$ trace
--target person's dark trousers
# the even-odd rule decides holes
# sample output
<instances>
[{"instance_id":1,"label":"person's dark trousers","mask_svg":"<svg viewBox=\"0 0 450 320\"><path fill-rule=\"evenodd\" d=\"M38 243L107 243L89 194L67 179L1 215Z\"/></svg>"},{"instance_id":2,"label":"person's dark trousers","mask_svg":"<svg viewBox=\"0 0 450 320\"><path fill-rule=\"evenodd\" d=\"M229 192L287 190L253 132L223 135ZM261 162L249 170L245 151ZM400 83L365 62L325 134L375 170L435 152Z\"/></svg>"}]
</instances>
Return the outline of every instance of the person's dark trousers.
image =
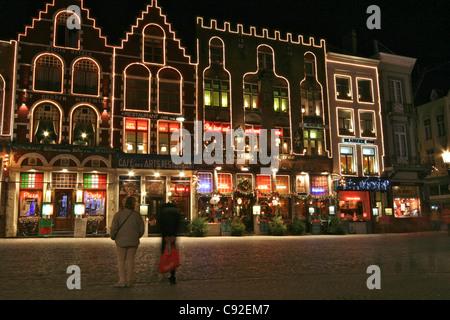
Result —
<instances>
[{"instance_id":1,"label":"person's dark trousers","mask_svg":"<svg viewBox=\"0 0 450 320\"><path fill-rule=\"evenodd\" d=\"M169 280L171 284L176 284L176 269L172 271L171 270ZM166 239L165 241L166 236L162 236L162 240L161 253L162 255L164 252L164 250L166 246ZM176 238L174 238L175 240L173 242L174 247L176 248Z\"/></svg>"}]
</instances>

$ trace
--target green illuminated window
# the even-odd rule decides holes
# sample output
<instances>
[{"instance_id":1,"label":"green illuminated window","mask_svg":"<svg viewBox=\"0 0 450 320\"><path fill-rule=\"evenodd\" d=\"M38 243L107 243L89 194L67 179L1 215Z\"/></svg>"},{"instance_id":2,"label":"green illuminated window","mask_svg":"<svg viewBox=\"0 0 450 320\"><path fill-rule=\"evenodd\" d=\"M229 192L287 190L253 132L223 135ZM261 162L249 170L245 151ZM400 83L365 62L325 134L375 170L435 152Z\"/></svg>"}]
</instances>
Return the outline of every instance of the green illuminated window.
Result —
<instances>
[{"instance_id":1,"label":"green illuminated window","mask_svg":"<svg viewBox=\"0 0 450 320\"><path fill-rule=\"evenodd\" d=\"M84 174L83 181L83 187L86 189L106 189L107 181L107 175L105 174Z\"/></svg>"},{"instance_id":2,"label":"green illuminated window","mask_svg":"<svg viewBox=\"0 0 450 320\"><path fill-rule=\"evenodd\" d=\"M26 189L41 189L43 186L43 174L41 173L21 173L20 178L20 182L21 188Z\"/></svg>"}]
</instances>

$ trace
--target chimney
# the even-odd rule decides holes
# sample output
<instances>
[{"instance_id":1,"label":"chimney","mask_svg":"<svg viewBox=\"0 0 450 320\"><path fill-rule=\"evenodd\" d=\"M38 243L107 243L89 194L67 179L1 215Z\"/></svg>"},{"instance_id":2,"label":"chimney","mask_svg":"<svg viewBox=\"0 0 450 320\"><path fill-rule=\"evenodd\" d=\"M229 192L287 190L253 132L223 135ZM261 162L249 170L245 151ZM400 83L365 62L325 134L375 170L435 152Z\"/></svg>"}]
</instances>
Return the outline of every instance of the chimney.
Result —
<instances>
[{"instance_id":1,"label":"chimney","mask_svg":"<svg viewBox=\"0 0 450 320\"><path fill-rule=\"evenodd\" d=\"M343 37L342 41L342 45L343 49L349 52L354 55L357 55L357 39L356 30L351 30L351 32L350 32Z\"/></svg>"}]
</instances>

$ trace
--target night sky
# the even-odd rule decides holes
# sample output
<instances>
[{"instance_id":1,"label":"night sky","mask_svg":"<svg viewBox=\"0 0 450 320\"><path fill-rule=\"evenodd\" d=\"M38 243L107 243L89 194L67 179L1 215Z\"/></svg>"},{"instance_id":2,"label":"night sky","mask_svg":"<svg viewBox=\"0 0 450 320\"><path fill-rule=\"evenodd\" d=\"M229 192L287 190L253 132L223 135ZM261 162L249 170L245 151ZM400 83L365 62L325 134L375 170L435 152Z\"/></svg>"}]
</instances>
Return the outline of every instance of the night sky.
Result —
<instances>
[{"instance_id":1,"label":"night sky","mask_svg":"<svg viewBox=\"0 0 450 320\"><path fill-rule=\"evenodd\" d=\"M450 0L412 1L403 0L377 1L368 0L348 1L324 0L230 0L225 1L203 0L159 0L159 4L167 15L183 45L188 47L188 52L193 53L193 40L195 36L195 17L200 16L206 19L212 18L223 21L287 32L326 39L329 47L342 45L342 38L353 29L357 31L360 54L367 55L374 38L395 54L418 58L415 73L446 63L450 61ZM85 6L91 9L91 16L97 19L97 25L103 28L103 34L108 36L110 44L117 44L136 21L137 17L151 0L84 0ZM16 37L17 33L24 31L24 25L31 23L31 17L36 17L39 10L45 7L45 0L0 0L0 39L6 40ZM381 10L381 30L369 30L366 26L366 21L370 15L366 13L367 7L373 4L378 5Z\"/></svg>"}]
</instances>

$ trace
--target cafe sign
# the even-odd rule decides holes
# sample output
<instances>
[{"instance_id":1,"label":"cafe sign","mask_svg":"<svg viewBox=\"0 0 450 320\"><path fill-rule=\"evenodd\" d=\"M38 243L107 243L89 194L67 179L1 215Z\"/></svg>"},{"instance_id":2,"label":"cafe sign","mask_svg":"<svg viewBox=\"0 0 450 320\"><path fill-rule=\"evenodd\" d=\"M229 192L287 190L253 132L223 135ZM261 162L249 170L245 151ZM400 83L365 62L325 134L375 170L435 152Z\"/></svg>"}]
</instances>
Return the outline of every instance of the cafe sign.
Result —
<instances>
[{"instance_id":1,"label":"cafe sign","mask_svg":"<svg viewBox=\"0 0 450 320\"><path fill-rule=\"evenodd\" d=\"M117 163L117 168L138 169L158 169L189 170L193 170L193 162L187 163L176 164L172 161L171 156L153 155L136 155L122 154L118 156Z\"/></svg>"},{"instance_id":2,"label":"cafe sign","mask_svg":"<svg viewBox=\"0 0 450 320\"><path fill-rule=\"evenodd\" d=\"M375 145L375 140L371 139L352 138L342 138L342 143L350 143L360 145Z\"/></svg>"}]
</instances>

